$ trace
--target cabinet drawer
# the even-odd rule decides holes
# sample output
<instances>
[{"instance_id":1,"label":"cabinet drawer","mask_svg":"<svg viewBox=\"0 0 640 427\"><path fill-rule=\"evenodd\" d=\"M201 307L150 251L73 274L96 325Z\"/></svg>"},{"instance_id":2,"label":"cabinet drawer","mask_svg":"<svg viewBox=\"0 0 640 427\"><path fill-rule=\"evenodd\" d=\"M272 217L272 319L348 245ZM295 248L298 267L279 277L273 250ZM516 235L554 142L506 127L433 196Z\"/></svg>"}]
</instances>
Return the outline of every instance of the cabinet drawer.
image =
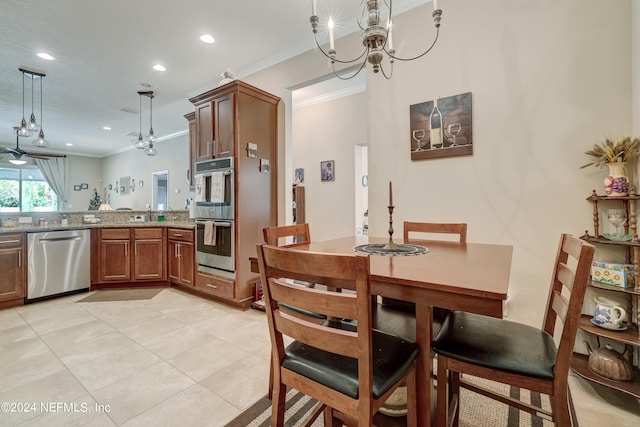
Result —
<instances>
[{"instance_id":1,"label":"cabinet drawer","mask_svg":"<svg viewBox=\"0 0 640 427\"><path fill-rule=\"evenodd\" d=\"M149 239L162 238L163 234L162 228L134 228L134 237L137 241L137 239Z\"/></svg>"},{"instance_id":2,"label":"cabinet drawer","mask_svg":"<svg viewBox=\"0 0 640 427\"><path fill-rule=\"evenodd\" d=\"M189 242L194 242L194 234L193 230L169 228L167 232L167 237L169 240Z\"/></svg>"},{"instance_id":3,"label":"cabinet drawer","mask_svg":"<svg viewBox=\"0 0 640 427\"><path fill-rule=\"evenodd\" d=\"M196 289L206 293L227 299L233 299L233 294L234 282L233 280L218 276L214 276L198 272L196 278Z\"/></svg>"},{"instance_id":4,"label":"cabinet drawer","mask_svg":"<svg viewBox=\"0 0 640 427\"><path fill-rule=\"evenodd\" d=\"M130 230L127 228L106 228L100 230L100 236L102 240L118 240L129 239L130 234Z\"/></svg>"},{"instance_id":5,"label":"cabinet drawer","mask_svg":"<svg viewBox=\"0 0 640 427\"><path fill-rule=\"evenodd\" d=\"M15 234L0 234L0 247L5 248L22 247L24 240L24 233L19 233Z\"/></svg>"}]
</instances>

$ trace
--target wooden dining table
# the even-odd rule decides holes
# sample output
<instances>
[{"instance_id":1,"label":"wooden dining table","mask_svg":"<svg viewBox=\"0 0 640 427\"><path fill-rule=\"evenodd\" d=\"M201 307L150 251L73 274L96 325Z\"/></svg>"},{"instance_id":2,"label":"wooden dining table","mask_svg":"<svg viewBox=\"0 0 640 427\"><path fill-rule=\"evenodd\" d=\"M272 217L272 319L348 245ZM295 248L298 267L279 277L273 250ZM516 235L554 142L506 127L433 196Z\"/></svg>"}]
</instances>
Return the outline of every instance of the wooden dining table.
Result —
<instances>
[{"instance_id":1,"label":"wooden dining table","mask_svg":"<svg viewBox=\"0 0 640 427\"><path fill-rule=\"evenodd\" d=\"M416 303L416 339L422 350L416 366L418 389L418 426L432 426L435 414L435 395L431 381L433 364L430 348L432 334L433 306L454 310L458 310L502 318L503 304L507 297L513 247L508 245L457 242L412 239L403 243L425 246L428 252L419 255L397 256L370 255L371 288L372 294ZM363 236L353 236L296 246L296 249L330 253L353 253L356 246L389 242L389 238L379 238Z\"/></svg>"}]
</instances>

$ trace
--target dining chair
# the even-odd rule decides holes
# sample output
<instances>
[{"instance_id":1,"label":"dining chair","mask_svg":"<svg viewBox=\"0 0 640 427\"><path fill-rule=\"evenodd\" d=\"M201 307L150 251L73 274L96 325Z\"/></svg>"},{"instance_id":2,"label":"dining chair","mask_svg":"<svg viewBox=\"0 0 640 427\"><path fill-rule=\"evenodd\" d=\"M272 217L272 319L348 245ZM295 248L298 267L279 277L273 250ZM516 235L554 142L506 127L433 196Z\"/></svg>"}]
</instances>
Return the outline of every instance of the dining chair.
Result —
<instances>
[{"instance_id":1,"label":"dining chair","mask_svg":"<svg viewBox=\"0 0 640 427\"><path fill-rule=\"evenodd\" d=\"M417 344L394 335L374 330L371 326L371 295L370 262L368 254L328 254L262 244L257 246L258 261L265 298L272 348L272 362L274 375L271 426L284 426L286 386L293 388L321 402L311 416L316 417L321 409L324 413L326 425L338 425L337 418L348 425L373 426L373 416L397 387L406 381L408 400L408 426L416 426L417 420L415 362L420 350ZM329 320L318 325L282 311L280 303L322 313L329 319L356 319L358 324ZM355 290L353 294L293 285L290 279L324 284L331 287ZM285 348L285 336L295 340Z\"/></svg>"},{"instance_id":2,"label":"dining chair","mask_svg":"<svg viewBox=\"0 0 640 427\"><path fill-rule=\"evenodd\" d=\"M439 333L432 342L432 349L437 355L437 408L438 426L458 425L459 411L464 402L460 400L460 386L479 393L521 410L555 422L558 427L572 426L568 402L568 377L580 315L594 251L594 246L568 234L562 234L557 252L542 329L502 319L455 311L448 316ZM491 390L464 382L460 374L467 374L549 395L551 404L551 412ZM563 324L556 329L557 319ZM554 337L559 340L557 346Z\"/></svg>"}]
</instances>

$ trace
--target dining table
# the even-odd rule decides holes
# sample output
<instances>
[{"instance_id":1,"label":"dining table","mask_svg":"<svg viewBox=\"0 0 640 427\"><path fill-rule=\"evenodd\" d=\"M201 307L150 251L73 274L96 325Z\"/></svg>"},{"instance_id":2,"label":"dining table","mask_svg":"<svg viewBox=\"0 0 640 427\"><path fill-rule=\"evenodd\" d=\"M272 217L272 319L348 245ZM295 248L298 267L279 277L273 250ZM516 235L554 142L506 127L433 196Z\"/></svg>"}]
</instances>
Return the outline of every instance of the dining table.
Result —
<instances>
[{"instance_id":1,"label":"dining table","mask_svg":"<svg viewBox=\"0 0 640 427\"><path fill-rule=\"evenodd\" d=\"M509 245L488 243L460 243L456 241L422 240L412 239L397 244L427 248L424 252L416 255L385 255L371 254L370 259L371 294L416 303L416 340L422 350L416 364L418 412L418 426L431 426L435 421L435 393L432 381L433 361L430 346L433 335L433 306L502 318L503 314L503 304L507 297L513 248ZM367 245L382 245L390 242L390 237L349 236L297 246L296 249L327 253L348 254ZM257 262L252 261L252 270L257 271Z\"/></svg>"}]
</instances>

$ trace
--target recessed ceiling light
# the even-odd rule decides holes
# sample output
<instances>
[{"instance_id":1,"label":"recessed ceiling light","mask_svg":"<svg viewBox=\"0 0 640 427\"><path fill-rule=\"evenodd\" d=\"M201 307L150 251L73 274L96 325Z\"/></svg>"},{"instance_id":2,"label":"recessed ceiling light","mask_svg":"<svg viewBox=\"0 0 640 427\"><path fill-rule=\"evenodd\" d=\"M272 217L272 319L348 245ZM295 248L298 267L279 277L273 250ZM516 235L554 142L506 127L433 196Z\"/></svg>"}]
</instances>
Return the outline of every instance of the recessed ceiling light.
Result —
<instances>
[{"instance_id":1,"label":"recessed ceiling light","mask_svg":"<svg viewBox=\"0 0 640 427\"><path fill-rule=\"evenodd\" d=\"M49 54L44 52L40 52L42 53L37 53L37 56L43 59L48 60L54 60L55 58Z\"/></svg>"},{"instance_id":2,"label":"recessed ceiling light","mask_svg":"<svg viewBox=\"0 0 640 427\"><path fill-rule=\"evenodd\" d=\"M65 145L70 147L74 145L73 144L68 142L68 143L65 144Z\"/></svg>"},{"instance_id":3,"label":"recessed ceiling light","mask_svg":"<svg viewBox=\"0 0 640 427\"><path fill-rule=\"evenodd\" d=\"M166 69L163 65L157 64L153 66L153 68L154 70L163 72L167 70Z\"/></svg>"},{"instance_id":4,"label":"recessed ceiling light","mask_svg":"<svg viewBox=\"0 0 640 427\"><path fill-rule=\"evenodd\" d=\"M103 130L108 130L106 131L111 130L111 127L107 126L103 126Z\"/></svg>"},{"instance_id":5,"label":"recessed ceiling light","mask_svg":"<svg viewBox=\"0 0 640 427\"><path fill-rule=\"evenodd\" d=\"M204 43L209 44L211 44L215 42L215 39L209 34L204 34L200 36L200 40Z\"/></svg>"}]
</instances>

